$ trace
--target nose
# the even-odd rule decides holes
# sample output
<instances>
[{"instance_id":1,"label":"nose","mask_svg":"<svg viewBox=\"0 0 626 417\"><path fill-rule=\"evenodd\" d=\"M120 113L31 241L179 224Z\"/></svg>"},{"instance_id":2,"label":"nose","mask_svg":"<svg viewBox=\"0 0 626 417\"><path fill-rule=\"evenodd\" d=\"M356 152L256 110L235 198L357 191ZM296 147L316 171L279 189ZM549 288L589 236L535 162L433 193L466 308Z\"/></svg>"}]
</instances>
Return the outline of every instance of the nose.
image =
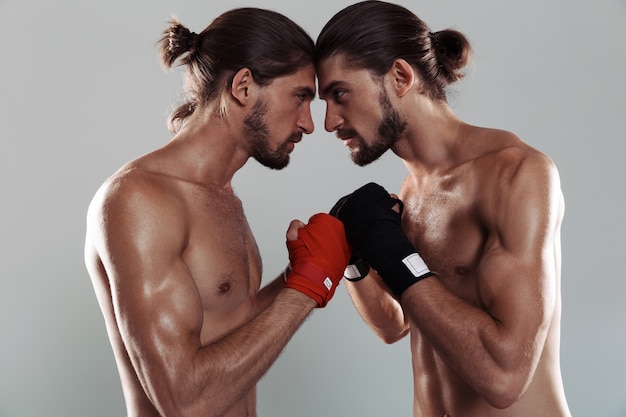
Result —
<instances>
[{"instance_id":1,"label":"nose","mask_svg":"<svg viewBox=\"0 0 626 417\"><path fill-rule=\"evenodd\" d=\"M308 105L301 116L298 121L298 127L303 133L308 134L312 133L314 130L314 123L311 114L310 105Z\"/></svg>"},{"instance_id":2,"label":"nose","mask_svg":"<svg viewBox=\"0 0 626 417\"><path fill-rule=\"evenodd\" d=\"M343 120L341 116L333 109L331 105L327 103L326 107L325 122L325 130L328 132L333 132L337 130L343 124Z\"/></svg>"}]
</instances>

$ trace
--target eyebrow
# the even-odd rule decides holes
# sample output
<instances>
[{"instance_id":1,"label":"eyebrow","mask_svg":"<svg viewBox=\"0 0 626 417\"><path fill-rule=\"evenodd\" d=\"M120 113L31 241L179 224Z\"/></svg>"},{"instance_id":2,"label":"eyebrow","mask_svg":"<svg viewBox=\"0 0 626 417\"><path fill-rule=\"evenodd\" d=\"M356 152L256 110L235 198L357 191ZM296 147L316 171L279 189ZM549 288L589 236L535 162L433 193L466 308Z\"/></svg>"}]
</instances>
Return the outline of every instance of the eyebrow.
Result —
<instances>
[{"instance_id":1,"label":"eyebrow","mask_svg":"<svg viewBox=\"0 0 626 417\"><path fill-rule=\"evenodd\" d=\"M346 85L347 83L343 81L337 80L333 80L321 91L319 96L322 100L334 89L339 86Z\"/></svg>"},{"instance_id":2,"label":"eyebrow","mask_svg":"<svg viewBox=\"0 0 626 417\"><path fill-rule=\"evenodd\" d=\"M308 98L312 100L315 98L315 94L314 90L307 86L300 86L302 87L297 87L295 90L299 93L303 94L304 95Z\"/></svg>"}]
</instances>

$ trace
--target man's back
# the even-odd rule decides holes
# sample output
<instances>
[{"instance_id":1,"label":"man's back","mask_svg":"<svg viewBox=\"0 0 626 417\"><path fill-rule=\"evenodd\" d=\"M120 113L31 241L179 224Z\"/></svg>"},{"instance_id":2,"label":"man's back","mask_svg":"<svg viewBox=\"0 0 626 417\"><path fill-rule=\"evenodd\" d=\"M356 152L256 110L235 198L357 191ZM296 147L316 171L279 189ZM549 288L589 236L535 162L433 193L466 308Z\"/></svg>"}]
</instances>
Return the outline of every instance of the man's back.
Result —
<instances>
[{"instance_id":1,"label":"man's back","mask_svg":"<svg viewBox=\"0 0 626 417\"><path fill-rule=\"evenodd\" d=\"M261 263L259 253L243 213L240 202L229 188L198 185L156 170L159 164L148 156L128 166L106 182L98 192L90 207L86 248L87 264L106 323L120 372L129 415L159 415L148 395L160 379L147 377L153 370L143 368L139 363L158 363L175 377L177 362L191 358L195 353L191 350L169 349L169 343L158 344L160 339L165 342L176 335L175 331L169 333L168 326L184 326L189 332L189 338L199 338L200 345L204 346L245 323L258 313L256 298L261 279ZM234 415L254 415L254 389L229 411Z\"/></svg>"},{"instance_id":2,"label":"man's back","mask_svg":"<svg viewBox=\"0 0 626 417\"><path fill-rule=\"evenodd\" d=\"M453 368L438 352L447 350L440 340L434 341L435 347L411 319L411 340L415 386L415 416L447 415L454 416L531 416L542 415L563 416L570 415L565 404L559 366L560 298L560 228L563 206L556 170L548 159L507 132L473 128L456 155L458 163L442 171L408 176L399 195L404 202L403 228L431 270L436 271L443 286L462 301L489 314L495 323L493 327L477 320L449 338L456 355L466 340L468 351L492 350L486 354L476 354L477 362ZM499 349L538 351L525 392L513 405L500 410L478 394L475 388L496 382L502 375L496 372L489 374L491 367L507 375L507 367L516 368L514 363L498 362ZM474 347L471 342L491 333L500 332L519 336L525 342L519 346L490 345L486 336L485 343ZM470 373L474 366L476 377L491 381L472 381L472 387L458 375ZM507 265L520 265L519 276ZM532 312L535 307L546 311Z\"/></svg>"}]
</instances>

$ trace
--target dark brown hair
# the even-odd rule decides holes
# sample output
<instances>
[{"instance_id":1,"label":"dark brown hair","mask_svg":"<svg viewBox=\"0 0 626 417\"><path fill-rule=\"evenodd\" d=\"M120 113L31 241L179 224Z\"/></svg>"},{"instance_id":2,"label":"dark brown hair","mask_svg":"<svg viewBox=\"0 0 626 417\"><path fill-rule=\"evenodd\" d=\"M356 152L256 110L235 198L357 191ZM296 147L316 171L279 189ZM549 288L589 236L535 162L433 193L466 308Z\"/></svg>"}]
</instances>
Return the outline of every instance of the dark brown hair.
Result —
<instances>
[{"instance_id":1,"label":"dark brown hair","mask_svg":"<svg viewBox=\"0 0 626 417\"><path fill-rule=\"evenodd\" d=\"M323 28L316 42L316 62L318 63L335 54L342 54L350 67L367 69L377 76L381 76L389 70L396 59L402 58L418 71L424 84L423 93L435 100L446 101L445 87L465 76L463 70L471 56L471 48L468 40L463 34L455 30L448 29L432 33L427 24L406 8L398 5L376 0L367 0L347 7L336 14Z\"/></svg>"},{"instance_id":2,"label":"dark brown hair","mask_svg":"<svg viewBox=\"0 0 626 417\"><path fill-rule=\"evenodd\" d=\"M207 105L217 97L231 81L235 73L242 68L249 68L256 82L262 85L268 85L275 78L293 73L303 67L314 63L314 42L303 29L288 18L276 12L255 8L240 8L228 11L221 15L199 34L193 33L179 22L176 18L172 18L160 41L160 58L165 68L171 68L178 60L180 65L186 66L186 102L173 111L169 119L169 127L172 132L179 130L184 120L192 114L198 106Z\"/></svg>"}]
</instances>

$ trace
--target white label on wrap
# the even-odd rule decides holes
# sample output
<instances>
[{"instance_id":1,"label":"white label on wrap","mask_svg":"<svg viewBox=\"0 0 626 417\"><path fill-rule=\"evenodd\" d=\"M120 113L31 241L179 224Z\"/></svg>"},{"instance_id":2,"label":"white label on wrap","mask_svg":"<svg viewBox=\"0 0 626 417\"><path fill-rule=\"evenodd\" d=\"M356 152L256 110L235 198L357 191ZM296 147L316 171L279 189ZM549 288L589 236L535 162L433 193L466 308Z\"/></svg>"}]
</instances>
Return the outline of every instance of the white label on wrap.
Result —
<instances>
[{"instance_id":1,"label":"white label on wrap","mask_svg":"<svg viewBox=\"0 0 626 417\"><path fill-rule=\"evenodd\" d=\"M362 277L356 265L348 265L344 271L344 276L350 279L354 279Z\"/></svg>"},{"instance_id":2,"label":"white label on wrap","mask_svg":"<svg viewBox=\"0 0 626 417\"><path fill-rule=\"evenodd\" d=\"M415 277L419 277L431 271L430 270L422 259L416 252L412 254L407 256L402 261L410 271Z\"/></svg>"},{"instance_id":3,"label":"white label on wrap","mask_svg":"<svg viewBox=\"0 0 626 417\"><path fill-rule=\"evenodd\" d=\"M326 286L328 290L331 290L332 286L332 280L328 277L326 277L324 281L324 285Z\"/></svg>"}]
</instances>

